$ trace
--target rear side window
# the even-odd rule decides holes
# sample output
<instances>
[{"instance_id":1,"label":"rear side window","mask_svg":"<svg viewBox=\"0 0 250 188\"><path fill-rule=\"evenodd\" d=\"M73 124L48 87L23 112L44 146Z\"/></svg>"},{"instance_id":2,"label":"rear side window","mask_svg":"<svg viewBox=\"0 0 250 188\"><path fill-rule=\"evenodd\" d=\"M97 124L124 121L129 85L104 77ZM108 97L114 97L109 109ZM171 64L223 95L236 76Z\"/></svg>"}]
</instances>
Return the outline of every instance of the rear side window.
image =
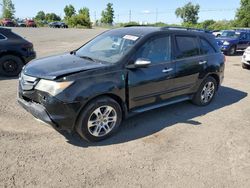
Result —
<instances>
[{"instance_id":1,"label":"rear side window","mask_svg":"<svg viewBox=\"0 0 250 188\"><path fill-rule=\"evenodd\" d=\"M175 37L176 41L176 48L177 46L176 57L178 59L185 58L199 55L199 49L197 37L187 36L177 36Z\"/></svg>"},{"instance_id":2,"label":"rear side window","mask_svg":"<svg viewBox=\"0 0 250 188\"><path fill-rule=\"evenodd\" d=\"M202 54L211 54L217 52L215 50L210 43L206 40L201 38L200 43L201 47L200 45L201 53Z\"/></svg>"}]
</instances>

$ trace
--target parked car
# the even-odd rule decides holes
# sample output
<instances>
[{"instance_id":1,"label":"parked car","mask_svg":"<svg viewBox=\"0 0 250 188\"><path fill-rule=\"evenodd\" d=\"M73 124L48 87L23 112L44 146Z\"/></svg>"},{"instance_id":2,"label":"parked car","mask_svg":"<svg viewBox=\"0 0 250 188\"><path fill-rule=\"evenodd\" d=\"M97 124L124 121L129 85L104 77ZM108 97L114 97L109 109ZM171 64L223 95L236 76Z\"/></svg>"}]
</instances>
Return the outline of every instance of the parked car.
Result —
<instances>
[{"instance_id":1,"label":"parked car","mask_svg":"<svg viewBox=\"0 0 250 188\"><path fill-rule=\"evenodd\" d=\"M5 18L1 20L1 25L5 27L15 27L16 25L14 21L10 19Z\"/></svg>"},{"instance_id":2,"label":"parked car","mask_svg":"<svg viewBox=\"0 0 250 188\"><path fill-rule=\"evenodd\" d=\"M242 67L245 69L250 69L250 47L248 47L245 51L242 57Z\"/></svg>"},{"instance_id":3,"label":"parked car","mask_svg":"<svg viewBox=\"0 0 250 188\"><path fill-rule=\"evenodd\" d=\"M33 20L26 20L25 24L26 22L26 27L37 27L37 25L35 21Z\"/></svg>"},{"instance_id":4,"label":"parked car","mask_svg":"<svg viewBox=\"0 0 250 188\"><path fill-rule=\"evenodd\" d=\"M26 23L23 21L17 21L17 26L20 27L26 27Z\"/></svg>"},{"instance_id":5,"label":"parked car","mask_svg":"<svg viewBox=\"0 0 250 188\"><path fill-rule=\"evenodd\" d=\"M33 49L33 44L18 35L14 33L9 29L4 28L0 28L0 75L3 76L17 76L21 71L23 66L36 57L36 54Z\"/></svg>"},{"instance_id":6,"label":"parked car","mask_svg":"<svg viewBox=\"0 0 250 188\"><path fill-rule=\"evenodd\" d=\"M216 37L220 37L223 31L219 30L215 30L211 33Z\"/></svg>"},{"instance_id":7,"label":"parked car","mask_svg":"<svg viewBox=\"0 0 250 188\"><path fill-rule=\"evenodd\" d=\"M123 119L135 114L183 101L190 100L200 106L206 106L212 101L224 77L224 65L225 57L220 51L213 35L204 32L184 29L166 27L162 28L154 27L126 27L105 32L84 45L80 48L69 53L35 60L25 66L20 76L18 101L25 109L39 119L57 129L72 131L76 130L81 137L89 141L100 141L112 135L119 127Z\"/></svg>"},{"instance_id":8,"label":"parked car","mask_svg":"<svg viewBox=\"0 0 250 188\"><path fill-rule=\"evenodd\" d=\"M51 22L50 24L49 22L49 27L54 28L68 28L68 25L63 22Z\"/></svg>"},{"instance_id":9,"label":"parked car","mask_svg":"<svg viewBox=\"0 0 250 188\"><path fill-rule=\"evenodd\" d=\"M226 30L222 32L221 37L217 38L217 42L222 52L228 55L234 55L237 51L238 50L245 50L249 45L250 47L250 30Z\"/></svg>"}]
</instances>

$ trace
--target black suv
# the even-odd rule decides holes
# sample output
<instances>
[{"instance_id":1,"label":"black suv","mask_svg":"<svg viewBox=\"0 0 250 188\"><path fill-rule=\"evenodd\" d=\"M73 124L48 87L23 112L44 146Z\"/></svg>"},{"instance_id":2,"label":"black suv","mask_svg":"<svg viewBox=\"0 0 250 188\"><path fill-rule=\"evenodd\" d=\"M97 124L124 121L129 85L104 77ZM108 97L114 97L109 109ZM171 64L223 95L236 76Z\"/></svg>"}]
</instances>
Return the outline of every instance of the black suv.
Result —
<instances>
[{"instance_id":1,"label":"black suv","mask_svg":"<svg viewBox=\"0 0 250 188\"><path fill-rule=\"evenodd\" d=\"M23 66L36 57L36 54L33 49L33 44L16 34L11 31L10 29L0 28L0 75L7 76L18 76L18 75L21 71Z\"/></svg>"},{"instance_id":2,"label":"black suv","mask_svg":"<svg viewBox=\"0 0 250 188\"><path fill-rule=\"evenodd\" d=\"M54 28L68 28L68 25L63 22L51 22L50 24L49 22L49 27Z\"/></svg>"},{"instance_id":3,"label":"black suv","mask_svg":"<svg viewBox=\"0 0 250 188\"><path fill-rule=\"evenodd\" d=\"M123 119L132 115L171 104L191 99L195 104L202 106L208 105L212 100L224 77L224 56L220 51L214 37L210 34L200 31L182 28L135 27L128 27L108 31L103 33L76 50L65 54L36 60L26 66L21 73L19 88L19 102L23 107L37 118L57 129L62 129L71 131L76 130L80 136L90 141L99 141L109 136L117 130Z\"/></svg>"}]
</instances>

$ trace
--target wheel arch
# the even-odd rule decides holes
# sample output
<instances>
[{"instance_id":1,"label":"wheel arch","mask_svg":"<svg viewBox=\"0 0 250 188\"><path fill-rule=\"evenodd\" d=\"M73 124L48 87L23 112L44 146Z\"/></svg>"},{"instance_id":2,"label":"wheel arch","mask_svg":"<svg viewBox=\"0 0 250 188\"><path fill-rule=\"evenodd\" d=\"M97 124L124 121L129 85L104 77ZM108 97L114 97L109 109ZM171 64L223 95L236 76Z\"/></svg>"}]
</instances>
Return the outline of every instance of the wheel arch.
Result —
<instances>
[{"instance_id":1,"label":"wheel arch","mask_svg":"<svg viewBox=\"0 0 250 188\"><path fill-rule=\"evenodd\" d=\"M128 109L126 104L122 99L122 98L115 94L111 93L105 93L107 94L103 94L97 95L89 99L80 109L77 115L73 129L75 130L76 126L79 122L80 116L82 112L83 112L87 105L91 103L93 101L99 98L103 97L107 97L111 98L117 102L120 106L122 111L122 119L125 119L128 113Z\"/></svg>"},{"instance_id":2,"label":"wheel arch","mask_svg":"<svg viewBox=\"0 0 250 188\"><path fill-rule=\"evenodd\" d=\"M21 59L23 63L24 64L25 64L25 60L23 59L22 55L17 52L13 51L2 51L4 52L0 52L0 58L7 55L12 55L17 57Z\"/></svg>"}]
</instances>

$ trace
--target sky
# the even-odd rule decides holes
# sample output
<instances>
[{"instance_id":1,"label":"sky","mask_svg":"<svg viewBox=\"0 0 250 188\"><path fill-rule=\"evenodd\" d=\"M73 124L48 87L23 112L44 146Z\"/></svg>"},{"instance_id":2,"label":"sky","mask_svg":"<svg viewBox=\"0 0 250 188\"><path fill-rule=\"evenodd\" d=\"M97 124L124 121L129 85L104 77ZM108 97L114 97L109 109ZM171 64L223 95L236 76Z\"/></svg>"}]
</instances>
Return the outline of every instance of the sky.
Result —
<instances>
[{"instance_id":1,"label":"sky","mask_svg":"<svg viewBox=\"0 0 250 188\"><path fill-rule=\"evenodd\" d=\"M63 10L66 5L71 4L75 7L76 11L77 10L83 7L88 7L90 10L91 20L94 21L101 18L101 10L105 9L108 2L112 3L115 11L115 22L128 22L130 17L130 10L131 12L131 21L151 23L158 21L171 24L174 23L180 23L182 19L176 18L175 13L175 9L184 5L189 2L198 3L200 6L199 22L208 19L220 20L227 19L234 19L236 9L239 8L240 0L11 0L15 4L16 12L15 16L22 18L31 18L35 16L37 12L41 10L45 11L45 13L49 13L53 12L57 14L62 17L64 17L64 13Z\"/></svg>"}]
</instances>

